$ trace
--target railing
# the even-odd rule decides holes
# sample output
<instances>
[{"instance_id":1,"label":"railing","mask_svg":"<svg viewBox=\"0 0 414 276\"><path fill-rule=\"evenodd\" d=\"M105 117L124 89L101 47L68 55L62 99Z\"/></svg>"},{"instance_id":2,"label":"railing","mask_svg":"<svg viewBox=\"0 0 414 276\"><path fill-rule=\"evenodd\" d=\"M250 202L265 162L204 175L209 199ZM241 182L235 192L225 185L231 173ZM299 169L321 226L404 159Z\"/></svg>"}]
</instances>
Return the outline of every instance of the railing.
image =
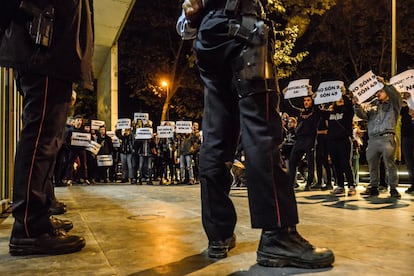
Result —
<instances>
[{"instance_id":1,"label":"railing","mask_svg":"<svg viewBox=\"0 0 414 276\"><path fill-rule=\"evenodd\" d=\"M13 77L13 73L12 69L0 68L0 209L1 214L8 209L11 202L13 185L14 156L21 127L20 111L22 104L22 97L17 93Z\"/></svg>"}]
</instances>

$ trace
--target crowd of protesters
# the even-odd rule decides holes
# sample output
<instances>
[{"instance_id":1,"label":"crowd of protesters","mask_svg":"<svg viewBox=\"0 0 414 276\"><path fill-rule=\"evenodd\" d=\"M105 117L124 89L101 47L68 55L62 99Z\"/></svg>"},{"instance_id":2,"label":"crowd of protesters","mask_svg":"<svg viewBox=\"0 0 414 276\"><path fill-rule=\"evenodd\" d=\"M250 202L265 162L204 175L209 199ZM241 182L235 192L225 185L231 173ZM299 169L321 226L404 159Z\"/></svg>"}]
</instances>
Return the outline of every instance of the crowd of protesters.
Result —
<instances>
[{"instance_id":1,"label":"crowd of protesters","mask_svg":"<svg viewBox=\"0 0 414 276\"><path fill-rule=\"evenodd\" d=\"M291 185L299 189L298 180L305 182L305 190L329 190L332 195L356 196L356 187L359 182L359 160L361 155L367 160L372 180L363 195L376 195L380 191L387 191L386 182L389 186L391 197L397 198L401 197L396 188L398 181L395 163L395 145L393 144L398 115L401 111L403 125L401 129L403 154L406 161L411 184L413 167L412 140L414 136L412 123L413 113L401 96L393 87L387 85L373 96L371 101L361 104L356 103L352 93L342 87L342 95L337 101L318 105L314 103L315 94L309 87L309 95L293 100L285 100L285 111L281 116L284 129L284 140L280 147L283 165L288 172ZM59 154L55 175L55 186L65 186L74 183L88 185L98 182L116 182L136 184L162 185L177 184L198 184L198 157L202 139L198 122L192 123L192 133L175 133L169 138L160 138L156 132L147 139L137 139L136 133L139 128L153 128L151 121L139 119L131 122L130 127L117 130L108 135L106 127L102 124L98 129L86 124L80 115L68 119L65 143ZM233 187L245 187L243 147L240 143L233 164L229 166L233 177ZM89 133L92 140L99 144L99 151L95 153L87 150L85 146L72 145L72 132ZM383 129L376 126L378 121L378 107L383 108L389 116ZM373 144L377 139L382 147L372 145L365 158L365 152L369 138ZM98 160L100 156L111 156L109 163L100 164ZM384 139L388 139L391 145L384 153ZM414 187L410 187L406 193L412 193ZM384 171L380 178L379 170ZM167 121L166 125L175 124Z\"/></svg>"},{"instance_id":2,"label":"crowd of protesters","mask_svg":"<svg viewBox=\"0 0 414 276\"><path fill-rule=\"evenodd\" d=\"M365 148L370 177L370 182L367 188L361 195L374 196L389 189L390 196L397 199L402 198L396 188L399 182L397 173L396 158L396 133L398 116L402 114L403 122L401 126L403 155L406 162L410 183L413 183L413 145L412 140L414 136L414 111L407 106L406 99L410 97L409 93L399 93L394 87L385 82L383 78L378 77L379 82L383 83L384 87L376 92L369 101L360 104L351 92L342 87L342 95L337 101L318 105L314 104L315 93L311 91L310 86L308 95L295 99L297 101L286 100L287 112L282 115L282 119L285 131L281 151L283 162L289 173L291 185L296 188L300 188L297 182L300 177L306 182L304 191L317 190L330 190L331 195L345 195L345 182L348 188L347 195L352 196L356 195L356 186L359 182L359 159ZM405 192L413 194L413 185Z\"/></svg>"},{"instance_id":3,"label":"crowd of protesters","mask_svg":"<svg viewBox=\"0 0 414 276\"><path fill-rule=\"evenodd\" d=\"M111 183L115 182L137 184L141 185L145 183L150 185L155 184L167 185L172 184L187 184L192 185L198 183L198 159L201 137L198 122L192 123L192 133L175 133L169 138L160 138L156 132L146 139L137 138L135 134L138 128L153 128L151 120L144 122L142 120L132 121L130 127L108 131L105 125L93 128L82 116L77 116L68 118L65 134L65 142L59 153L54 178L55 186L70 186L74 184L90 185L97 183ZM73 143L78 138L74 134L87 134L88 144L92 141L100 147L96 152L90 150L88 145Z\"/></svg>"}]
</instances>

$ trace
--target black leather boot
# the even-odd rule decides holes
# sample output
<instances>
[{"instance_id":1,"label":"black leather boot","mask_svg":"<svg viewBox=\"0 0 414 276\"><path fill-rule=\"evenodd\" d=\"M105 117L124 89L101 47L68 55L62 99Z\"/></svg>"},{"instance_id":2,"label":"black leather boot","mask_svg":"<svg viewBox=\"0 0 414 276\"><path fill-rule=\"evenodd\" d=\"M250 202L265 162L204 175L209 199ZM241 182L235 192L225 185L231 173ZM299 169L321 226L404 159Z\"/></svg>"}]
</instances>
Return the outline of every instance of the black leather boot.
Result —
<instances>
[{"instance_id":1,"label":"black leather boot","mask_svg":"<svg viewBox=\"0 0 414 276\"><path fill-rule=\"evenodd\" d=\"M53 229L58 230L62 230L67 232L71 230L73 228L73 224L72 221L63 219L61 219L51 216L50 218L50 222Z\"/></svg>"},{"instance_id":2,"label":"black leather boot","mask_svg":"<svg viewBox=\"0 0 414 276\"><path fill-rule=\"evenodd\" d=\"M262 231L261 239L257 253L257 263L260 265L270 267L288 267L311 268L322 268L331 266L334 261L334 254L330 249L324 248L316 248L306 240L297 232L295 227L289 227L268 231Z\"/></svg>"},{"instance_id":3,"label":"black leather boot","mask_svg":"<svg viewBox=\"0 0 414 276\"><path fill-rule=\"evenodd\" d=\"M67 234L66 232L53 226L51 222L49 231L42 233L38 233L32 237L27 237L20 224L15 222L13 227L9 245L9 252L12 256L35 255L41 254L42 255L55 255L73 253L81 250L85 245L85 239L80 236Z\"/></svg>"}]
</instances>

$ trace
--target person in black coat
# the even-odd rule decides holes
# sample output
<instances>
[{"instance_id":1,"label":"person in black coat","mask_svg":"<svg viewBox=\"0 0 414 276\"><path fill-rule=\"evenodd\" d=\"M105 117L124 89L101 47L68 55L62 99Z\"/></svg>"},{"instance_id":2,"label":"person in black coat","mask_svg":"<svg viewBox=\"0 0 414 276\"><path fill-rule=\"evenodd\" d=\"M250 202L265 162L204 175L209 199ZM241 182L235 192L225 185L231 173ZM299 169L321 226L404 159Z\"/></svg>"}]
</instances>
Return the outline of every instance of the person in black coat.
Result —
<instances>
[{"instance_id":1,"label":"person in black coat","mask_svg":"<svg viewBox=\"0 0 414 276\"><path fill-rule=\"evenodd\" d=\"M64 127L71 98L73 83L77 83L79 88L93 89L92 66L93 39L92 0L8 0L1 2L0 65L13 68L15 80L19 91L23 97L23 127L15 157L15 167L12 214L15 219L9 245L10 255L49 254L63 254L79 251L86 245L83 237L63 233L61 229L70 230L73 226L71 222L50 218L51 193L52 177L57 154L62 143Z\"/></svg>"},{"instance_id":2,"label":"person in black coat","mask_svg":"<svg viewBox=\"0 0 414 276\"><path fill-rule=\"evenodd\" d=\"M101 146L98 152L98 157L101 155L108 155L113 156L114 150L112 139L107 135L106 128L105 126L100 126L99 131L97 138L97 143L101 145ZM111 171L111 169L113 165L109 166L98 166L98 180L106 183L110 181Z\"/></svg>"},{"instance_id":3,"label":"person in black coat","mask_svg":"<svg viewBox=\"0 0 414 276\"><path fill-rule=\"evenodd\" d=\"M323 116L326 121L327 119L328 125L327 142L329 154L330 154L335 171L335 178L337 187L331 191L331 194L336 195L340 195L345 193L344 182L346 177L348 188L348 196L356 195L356 191L354 181L354 177L351 165L352 147L353 123L354 111L352 101L347 95L343 94L341 98L332 104L328 109L323 111Z\"/></svg>"}]
</instances>

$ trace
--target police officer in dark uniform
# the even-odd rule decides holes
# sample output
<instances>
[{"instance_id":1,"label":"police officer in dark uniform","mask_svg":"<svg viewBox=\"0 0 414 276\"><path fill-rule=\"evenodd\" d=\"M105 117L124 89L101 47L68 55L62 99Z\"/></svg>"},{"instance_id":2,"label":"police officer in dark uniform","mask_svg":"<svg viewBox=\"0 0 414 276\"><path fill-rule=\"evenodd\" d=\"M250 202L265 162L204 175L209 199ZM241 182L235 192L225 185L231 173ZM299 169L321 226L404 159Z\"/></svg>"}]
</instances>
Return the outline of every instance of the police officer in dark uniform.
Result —
<instances>
[{"instance_id":1,"label":"police officer in dark uniform","mask_svg":"<svg viewBox=\"0 0 414 276\"><path fill-rule=\"evenodd\" d=\"M49 254L64 254L81 250L86 245L83 237L65 234L62 229L68 230L72 227L67 227L50 217L51 191L52 177L57 154L61 145L67 113L71 99L73 81L79 83L83 88L92 89L92 70L91 72L93 44L92 0L7 0L0 3L2 18L0 27L5 33L1 36L0 53L0 65L13 68L18 88L23 97L23 109L22 119L24 124L15 157L14 189L12 214L15 219L11 235L9 247L10 255ZM3 13L7 14L7 18L3 17Z\"/></svg>"},{"instance_id":2,"label":"police officer in dark uniform","mask_svg":"<svg viewBox=\"0 0 414 276\"><path fill-rule=\"evenodd\" d=\"M203 141L200 154L200 172L203 225L209 240L208 256L212 258L225 258L229 250L235 246L235 237L234 232L236 221L235 207L229 197L229 193L232 180L227 164L233 161L240 132L246 156L246 169L252 227L262 229L261 239L257 253L257 262L264 266L292 266L310 268L330 266L334 260L333 251L323 248L315 248L300 236L296 229L298 216L294 190L281 166L279 147L282 141L282 129L280 117L277 110L279 97L275 91L273 75L266 69L267 53L267 28L259 17L260 3L256 0L184 0L183 9L186 20L192 22L201 21L198 27L198 35L194 45L199 69L205 88L203 127Z\"/></svg>"}]
</instances>

